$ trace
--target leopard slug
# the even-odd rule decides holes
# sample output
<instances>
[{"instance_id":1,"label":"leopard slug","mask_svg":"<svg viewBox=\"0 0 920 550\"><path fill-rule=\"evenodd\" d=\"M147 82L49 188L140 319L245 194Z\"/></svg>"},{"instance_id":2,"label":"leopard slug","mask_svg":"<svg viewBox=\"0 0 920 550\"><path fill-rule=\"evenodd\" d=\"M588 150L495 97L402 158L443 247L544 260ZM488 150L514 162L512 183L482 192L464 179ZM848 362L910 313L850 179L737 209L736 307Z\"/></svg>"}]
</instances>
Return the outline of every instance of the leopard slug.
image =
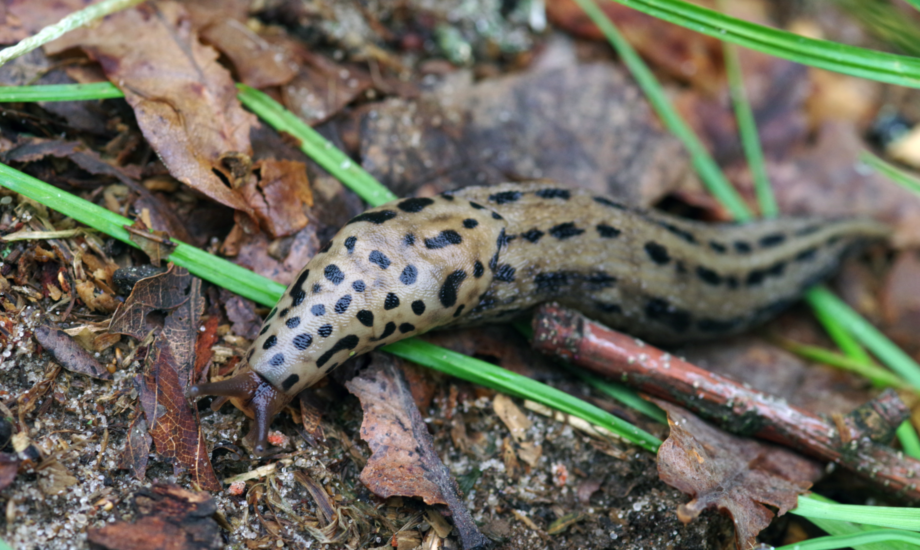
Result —
<instances>
[{"instance_id":1,"label":"leopard slug","mask_svg":"<svg viewBox=\"0 0 920 550\"><path fill-rule=\"evenodd\" d=\"M189 396L218 395L231 400L256 420L246 442L258 453L265 453L268 426L275 414L298 392L315 383L348 358L432 329L510 319L549 299L577 309L612 327L660 344L692 341L734 334L766 320L796 300L806 288L832 272L845 250L858 241L885 237L890 230L882 223L861 219L824 220L801 218L772 219L746 224L706 224L630 208L610 199L545 183L508 183L491 187L471 187L430 198L408 198L386 204L353 218L302 270L268 317L247 355L248 370L228 380L190 387Z\"/></svg>"}]
</instances>

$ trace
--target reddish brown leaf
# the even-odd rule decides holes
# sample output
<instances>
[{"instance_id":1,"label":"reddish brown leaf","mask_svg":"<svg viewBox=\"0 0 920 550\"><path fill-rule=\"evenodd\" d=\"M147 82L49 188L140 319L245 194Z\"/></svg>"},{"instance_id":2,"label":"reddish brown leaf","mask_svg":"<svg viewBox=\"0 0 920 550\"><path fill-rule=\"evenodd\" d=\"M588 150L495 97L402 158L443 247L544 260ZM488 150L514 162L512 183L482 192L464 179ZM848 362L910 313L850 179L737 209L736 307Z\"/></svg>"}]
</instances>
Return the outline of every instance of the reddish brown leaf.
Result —
<instances>
[{"instance_id":1,"label":"reddish brown leaf","mask_svg":"<svg viewBox=\"0 0 920 550\"><path fill-rule=\"evenodd\" d=\"M372 81L369 75L362 69L356 66L342 66L322 56L307 51L290 43L283 43L297 53L302 65L296 77L281 88L282 94L282 101L286 107L308 123L315 125L329 119L371 87Z\"/></svg>"},{"instance_id":2,"label":"reddish brown leaf","mask_svg":"<svg viewBox=\"0 0 920 550\"><path fill-rule=\"evenodd\" d=\"M881 303L888 334L910 349L920 348L920 259L916 250L909 250L899 254L888 276L883 290Z\"/></svg>"},{"instance_id":3,"label":"reddish brown leaf","mask_svg":"<svg viewBox=\"0 0 920 550\"><path fill-rule=\"evenodd\" d=\"M120 469L130 470L135 477L139 480L145 479L152 439L148 431L147 425L143 414L137 413L134 417L129 427L124 450L121 455L119 466Z\"/></svg>"},{"instance_id":4,"label":"reddish brown leaf","mask_svg":"<svg viewBox=\"0 0 920 550\"><path fill-rule=\"evenodd\" d=\"M220 297L221 301L224 305L227 317L232 322L232 330L234 334L252 340L256 339L262 324L262 319L256 312L256 305L252 302L222 289L220 293Z\"/></svg>"},{"instance_id":5,"label":"reddish brown leaf","mask_svg":"<svg viewBox=\"0 0 920 550\"><path fill-rule=\"evenodd\" d=\"M432 438L419 412L399 367L390 355L374 354L371 366L346 383L346 387L361 400L364 415L360 434L374 452L360 476L361 482L382 498L399 495L422 498L427 504L445 504L450 508L465 548L473 548L486 543L487 539L479 532L460 496L456 484L435 451Z\"/></svg>"},{"instance_id":6,"label":"reddish brown leaf","mask_svg":"<svg viewBox=\"0 0 920 550\"><path fill-rule=\"evenodd\" d=\"M175 460L174 466L180 466L187 470L194 483L205 490L218 491L221 486L211 466L203 437L200 432L197 408L191 407L185 398L186 381L180 383L179 366L170 351L168 343L159 338L148 357L143 378L138 380L139 396L157 452L165 458Z\"/></svg>"},{"instance_id":7,"label":"reddish brown leaf","mask_svg":"<svg viewBox=\"0 0 920 550\"><path fill-rule=\"evenodd\" d=\"M102 0L8 0L0 4L0 43L9 44L17 42L34 34L46 26L58 22L63 18L89 5L97 3Z\"/></svg>"},{"instance_id":8,"label":"reddish brown leaf","mask_svg":"<svg viewBox=\"0 0 920 550\"><path fill-rule=\"evenodd\" d=\"M189 301L191 296L192 277L185 269L172 266L167 272L143 279L137 282L128 298L118 309L113 316L109 329L112 332L130 335L139 340L143 340L153 327L148 326L146 318L149 313L156 310L172 310Z\"/></svg>"},{"instance_id":9,"label":"reddish brown leaf","mask_svg":"<svg viewBox=\"0 0 920 550\"><path fill-rule=\"evenodd\" d=\"M236 98L236 89L228 72L216 62L217 52L199 42L196 34L187 23L187 13L179 3L166 1L155 4L147 4L111 15L91 29L83 28L69 33L51 45L50 50L57 52L79 46L101 64L108 78L124 91L126 100L133 107L142 133L176 179L196 189L217 202L251 215L252 209L235 190L249 178L248 159L251 154L249 131L256 122L254 115L243 110Z\"/></svg>"},{"instance_id":10,"label":"reddish brown leaf","mask_svg":"<svg viewBox=\"0 0 920 550\"><path fill-rule=\"evenodd\" d=\"M297 73L297 65L292 56L285 48L259 37L255 32L247 27L244 21L231 18L222 18L201 31L202 39L222 52L232 63L241 81L249 86L260 88L282 85L291 81Z\"/></svg>"},{"instance_id":11,"label":"reddish brown leaf","mask_svg":"<svg viewBox=\"0 0 920 550\"><path fill-rule=\"evenodd\" d=\"M0 453L0 490L2 490L9 486L15 479L17 474L20 461L17 455L13 453Z\"/></svg>"},{"instance_id":12,"label":"reddish brown leaf","mask_svg":"<svg viewBox=\"0 0 920 550\"><path fill-rule=\"evenodd\" d=\"M69 371L84 374L91 377L106 380L112 380L112 374L82 347L63 331L43 325L34 330L34 336L43 347L50 352L61 365Z\"/></svg>"},{"instance_id":13,"label":"reddish brown leaf","mask_svg":"<svg viewBox=\"0 0 920 550\"><path fill-rule=\"evenodd\" d=\"M149 489L141 489L135 496L133 504L139 518L133 523L119 522L96 528L87 528L87 538L92 546L109 550L217 550L224 547L217 522L212 517L217 511L216 503L204 493L194 493L176 486L158 484Z\"/></svg>"},{"instance_id":14,"label":"reddish brown leaf","mask_svg":"<svg viewBox=\"0 0 920 550\"><path fill-rule=\"evenodd\" d=\"M252 205L261 224L275 238L292 235L307 225L308 221L304 211L304 206L313 206L313 200L306 174L306 166L301 162L281 160L264 160L258 166L261 176L259 183L245 186L240 190L248 203Z\"/></svg>"},{"instance_id":15,"label":"reddish brown leaf","mask_svg":"<svg viewBox=\"0 0 920 550\"><path fill-rule=\"evenodd\" d=\"M769 524L774 515L764 504L776 507L780 516L797 505L797 496L805 492L823 473L819 464L780 447L732 435L710 425L683 408L661 400L652 400L668 413L670 435L658 451L658 467L661 480L694 498L677 510L678 517L686 524L707 508L716 507L732 516L736 529L736 541L739 548L751 548L756 542L756 535Z\"/></svg>"},{"instance_id":16,"label":"reddish brown leaf","mask_svg":"<svg viewBox=\"0 0 920 550\"><path fill-rule=\"evenodd\" d=\"M217 330L220 320L218 305L213 303L209 311L209 316L198 335L195 347L195 362L192 374L192 380L197 381L205 375L205 371L213 356L213 352L212 348L218 340Z\"/></svg>"}]
</instances>

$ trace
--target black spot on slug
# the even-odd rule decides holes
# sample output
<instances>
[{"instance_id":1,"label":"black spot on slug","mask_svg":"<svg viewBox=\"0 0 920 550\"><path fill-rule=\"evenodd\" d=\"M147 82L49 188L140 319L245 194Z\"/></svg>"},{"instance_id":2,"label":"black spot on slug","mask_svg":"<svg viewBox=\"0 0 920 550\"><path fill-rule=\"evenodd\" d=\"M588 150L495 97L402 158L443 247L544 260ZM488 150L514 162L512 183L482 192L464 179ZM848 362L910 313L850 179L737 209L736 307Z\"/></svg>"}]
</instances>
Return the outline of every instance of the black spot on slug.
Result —
<instances>
[{"instance_id":1,"label":"black spot on slug","mask_svg":"<svg viewBox=\"0 0 920 550\"><path fill-rule=\"evenodd\" d=\"M745 282L746 286L754 286L758 285L762 283L766 276L765 272L762 270L752 270L748 275Z\"/></svg>"},{"instance_id":2,"label":"black spot on slug","mask_svg":"<svg viewBox=\"0 0 920 550\"><path fill-rule=\"evenodd\" d=\"M277 344L277 337L274 335L270 335L265 341L262 346L263 350L267 350L271 348Z\"/></svg>"},{"instance_id":3,"label":"black spot on slug","mask_svg":"<svg viewBox=\"0 0 920 550\"><path fill-rule=\"evenodd\" d=\"M695 237L691 232L665 221L657 220L655 223L669 232L687 242L691 244L698 244L698 243Z\"/></svg>"},{"instance_id":4,"label":"black spot on slug","mask_svg":"<svg viewBox=\"0 0 920 550\"><path fill-rule=\"evenodd\" d=\"M584 233L584 229L577 228L573 222L566 222L568 223L563 223L550 228L549 233L554 237L560 240L571 238Z\"/></svg>"},{"instance_id":5,"label":"black spot on slug","mask_svg":"<svg viewBox=\"0 0 920 550\"><path fill-rule=\"evenodd\" d=\"M319 293L321 291L322 287L319 283L315 283L312 287L312 293L315 294Z\"/></svg>"},{"instance_id":6,"label":"black spot on slug","mask_svg":"<svg viewBox=\"0 0 920 550\"><path fill-rule=\"evenodd\" d=\"M299 274L297 279L291 287L290 292L292 299L292 306L295 307L300 305L305 298L306 294L303 288L303 284L304 284L309 275L309 270L305 270Z\"/></svg>"},{"instance_id":7,"label":"black spot on slug","mask_svg":"<svg viewBox=\"0 0 920 550\"><path fill-rule=\"evenodd\" d=\"M773 233L775 234L764 235L759 241L760 246L765 248L777 246L781 244L786 240L786 235L779 233Z\"/></svg>"},{"instance_id":8,"label":"black spot on slug","mask_svg":"<svg viewBox=\"0 0 920 550\"><path fill-rule=\"evenodd\" d=\"M374 316L372 311L366 310L362 310L357 313L356 317L362 325L368 327L372 327L374 320Z\"/></svg>"},{"instance_id":9,"label":"black spot on slug","mask_svg":"<svg viewBox=\"0 0 920 550\"><path fill-rule=\"evenodd\" d=\"M277 367L283 365L285 360L284 361L284 356L281 352L272 357L269 361L269 365L273 367Z\"/></svg>"},{"instance_id":10,"label":"black spot on slug","mask_svg":"<svg viewBox=\"0 0 920 550\"><path fill-rule=\"evenodd\" d=\"M665 300L658 298L652 298L646 303L645 312L647 317L651 320L659 322L663 324L675 332L681 333L686 331L690 328L692 321L692 317L690 313L675 307Z\"/></svg>"},{"instance_id":11,"label":"black spot on slug","mask_svg":"<svg viewBox=\"0 0 920 550\"><path fill-rule=\"evenodd\" d=\"M285 308L280 311L279 316L281 318L285 318L288 314L290 312L290 308Z\"/></svg>"},{"instance_id":12,"label":"black spot on slug","mask_svg":"<svg viewBox=\"0 0 920 550\"><path fill-rule=\"evenodd\" d=\"M407 246L414 246L415 242L415 237L413 234L409 233L404 236L404 244Z\"/></svg>"},{"instance_id":13,"label":"black spot on slug","mask_svg":"<svg viewBox=\"0 0 920 550\"><path fill-rule=\"evenodd\" d=\"M613 286L617 281L616 277L614 277L603 271L599 271L585 277L582 277L585 282L590 286L596 288L608 288ZM579 277L576 273L575 277Z\"/></svg>"},{"instance_id":14,"label":"black spot on slug","mask_svg":"<svg viewBox=\"0 0 920 550\"><path fill-rule=\"evenodd\" d=\"M814 259L818 251L816 247L811 247L806 249L799 252L795 257L795 261L804 262L810 261Z\"/></svg>"},{"instance_id":15,"label":"black spot on slug","mask_svg":"<svg viewBox=\"0 0 920 550\"><path fill-rule=\"evenodd\" d=\"M383 211L369 212L361 214L351 219L346 225L361 222L368 222L379 225L398 216L397 212L390 210L381 210Z\"/></svg>"},{"instance_id":16,"label":"black spot on slug","mask_svg":"<svg viewBox=\"0 0 920 550\"><path fill-rule=\"evenodd\" d=\"M461 304L456 310L453 315L454 318L459 317L462 313L463 309L464 311L465 305Z\"/></svg>"},{"instance_id":17,"label":"black spot on slug","mask_svg":"<svg viewBox=\"0 0 920 550\"><path fill-rule=\"evenodd\" d=\"M502 204L511 203L519 200L522 195L522 193L518 191L508 191L506 192L502 192L490 195L488 198L489 201L494 202L500 205Z\"/></svg>"},{"instance_id":18,"label":"black spot on slug","mask_svg":"<svg viewBox=\"0 0 920 550\"><path fill-rule=\"evenodd\" d=\"M506 282L513 282L515 279L515 275L516 269L512 266L508 264L501 264L497 269L494 276L495 280ZM475 277L475 271L474 274Z\"/></svg>"},{"instance_id":19,"label":"black spot on slug","mask_svg":"<svg viewBox=\"0 0 920 550\"><path fill-rule=\"evenodd\" d=\"M738 279L734 276L728 276L725 280L727 285L729 289L734 289L738 288L739 284L739 283Z\"/></svg>"},{"instance_id":20,"label":"black spot on slug","mask_svg":"<svg viewBox=\"0 0 920 550\"><path fill-rule=\"evenodd\" d=\"M738 253L745 254L749 253L753 250L750 244L744 241L735 241L733 244L734 248Z\"/></svg>"},{"instance_id":21,"label":"black spot on slug","mask_svg":"<svg viewBox=\"0 0 920 550\"><path fill-rule=\"evenodd\" d=\"M397 295L393 293L388 293L385 299L384 304L384 310L391 310L399 306L400 301Z\"/></svg>"},{"instance_id":22,"label":"black spot on slug","mask_svg":"<svg viewBox=\"0 0 920 550\"><path fill-rule=\"evenodd\" d=\"M617 238L621 234L621 230L613 227L606 224L597 224L596 228L600 236L604 238Z\"/></svg>"},{"instance_id":23,"label":"black spot on slug","mask_svg":"<svg viewBox=\"0 0 920 550\"><path fill-rule=\"evenodd\" d=\"M627 207L622 204L613 201L604 197L593 197L594 201L605 206L621 210L627 210Z\"/></svg>"},{"instance_id":24,"label":"black spot on slug","mask_svg":"<svg viewBox=\"0 0 920 550\"><path fill-rule=\"evenodd\" d=\"M491 214L492 218L496 220L504 220L504 219L501 215L496 212L492 211Z\"/></svg>"},{"instance_id":25,"label":"black spot on slug","mask_svg":"<svg viewBox=\"0 0 920 550\"><path fill-rule=\"evenodd\" d=\"M325 306L322 304L316 304L311 307L311 313L315 316L323 316L325 313Z\"/></svg>"},{"instance_id":26,"label":"black spot on slug","mask_svg":"<svg viewBox=\"0 0 920 550\"><path fill-rule=\"evenodd\" d=\"M464 227L468 229L472 229L478 226L479 222L476 220L472 218L468 218L463 221L463 223Z\"/></svg>"},{"instance_id":27,"label":"black spot on slug","mask_svg":"<svg viewBox=\"0 0 920 550\"><path fill-rule=\"evenodd\" d=\"M289 329L293 329L300 325L300 317L296 316L289 319L285 322L285 324Z\"/></svg>"},{"instance_id":28,"label":"black spot on slug","mask_svg":"<svg viewBox=\"0 0 920 550\"><path fill-rule=\"evenodd\" d=\"M312 343L312 336L309 334L303 333L305 334L300 334L294 337L293 342L294 347L300 350L304 350L308 348Z\"/></svg>"},{"instance_id":29,"label":"black spot on slug","mask_svg":"<svg viewBox=\"0 0 920 550\"><path fill-rule=\"evenodd\" d=\"M374 339L374 341L379 341L384 339L388 337L394 333L396 329L396 325L395 322L388 322L385 326L383 331L379 337Z\"/></svg>"},{"instance_id":30,"label":"black spot on slug","mask_svg":"<svg viewBox=\"0 0 920 550\"><path fill-rule=\"evenodd\" d=\"M622 310L621 306L617 304L601 302L597 301L594 304L597 309L605 313L612 314L621 314Z\"/></svg>"},{"instance_id":31,"label":"black spot on slug","mask_svg":"<svg viewBox=\"0 0 920 550\"><path fill-rule=\"evenodd\" d=\"M402 283L406 285L411 285L415 283L417 279L417 270L414 266L410 264L405 267L399 278Z\"/></svg>"},{"instance_id":32,"label":"black spot on slug","mask_svg":"<svg viewBox=\"0 0 920 550\"><path fill-rule=\"evenodd\" d=\"M431 249L439 249L451 245L457 245L462 243L462 237L456 231L447 229L441 232L434 238L425 238L424 241L426 248Z\"/></svg>"},{"instance_id":33,"label":"black spot on slug","mask_svg":"<svg viewBox=\"0 0 920 550\"><path fill-rule=\"evenodd\" d=\"M821 229L821 225L812 225L801 228L794 233L797 236L806 236L817 232Z\"/></svg>"},{"instance_id":34,"label":"black spot on slug","mask_svg":"<svg viewBox=\"0 0 920 550\"><path fill-rule=\"evenodd\" d=\"M556 189L550 188L548 189L543 189L535 192L536 195L541 198L548 199L559 198L565 200L569 200L571 196L570 191L565 189Z\"/></svg>"},{"instance_id":35,"label":"black spot on slug","mask_svg":"<svg viewBox=\"0 0 920 550\"><path fill-rule=\"evenodd\" d=\"M524 239L532 243L537 243L544 234L545 233L535 228L521 234Z\"/></svg>"},{"instance_id":36,"label":"black spot on slug","mask_svg":"<svg viewBox=\"0 0 920 550\"><path fill-rule=\"evenodd\" d=\"M265 334L271 327L271 325L267 323L265 323L259 333L259 336L261 336Z\"/></svg>"},{"instance_id":37,"label":"black spot on slug","mask_svg":"<svg viewBox=\"0 0 920 550\"><path fill-rule=\"evenodd\" d=\"M410 198L398 203L397 207L401 210L408 213L417 213L422 211L426 207L434 203L433 199L427 198Z\"/></svg>"},{"instance_id":38,"label":"black spot on slug","mask_svg":"<svg viewBox=\"0 0 920 550\"><path fill-rule=\"evenodd\" d=\"M675 262L675 272L681 275L684 275L688 273L686 266L683 261L679 260Z\"/></svg>"},{"instance_id":39,"label":"black spot on slug","mask_svg":"<svg viewBox=\"0 0 920 550\"><path fill-rule=\"evenodd\" d=\"M440 196L444 198L445 200L449 201L453 201L455 198L452 193L451 191L446 191L440 194Z\"/></svg>"},{"instance_id":40,"label":"black spot on slug","mask_svg":"<svg viewBox=\"0 0 920 550\"><path fill-rule=\"evenodd\" d=\"M744 323L744 319L736 318L724 320L712 319L702 319L697 322L697 327L701 332L712 333L723 333L732 332L741 327Z\"/></svg>"},{"instance_id":41,"label":"black spot on slug","mask_svg":"<svg viewBox=\"0 0 920 550\"><path fill-rule=\"evenodd\" d=\"M445 281L439 291L439 299L441 303L445 308L452 307L456 302L458 289L467 276L466 272L462 270L457 270L446 277Z\"/></svg>"},{"instance_id":42,"label":"black spot on slug","mask_svg":"<svg viewBox=\"0 0 920 550\"><path fill-rule=\"evenodd\" d=\"M299 376L296 374L292 374L285 379L282 383L282 388L285 392L289 390L295 385L299 382Z\"/></svg>"},{"instance_id":43,"label":"black spot on slug","mask_svg":"<svg viewBox=\"0 0 920 550\"><path fill-rule=\"evenodd\" d=\"M475 278L480 278L484 273L484 267L482 263L478 260L476 262L475 260L473 272Z\"/></svg>"},{"instance_id":44,"label":"black spot on slug","mask_svg":"<svg viewBox=\"0 0 920 550\"><path fill-rule=\"evenodd\" d=\"M417 300L411 303L411 308L416 315L421 315L425 312L426 308L424 301L420 300Z\"/></svg>"},{"instance_id":45,"label":"black spot on slug","mask_svg":"<svg viewBox=\"0 0 920 550\"><path fill-rule=\"evenodd\" d=\"M382 269L387 269L391 262L389 258L384 254L378 250L375 250L370 253L369 257L369 261L377 265Z\"/></svg>"},{"instance_id":46,"label":"black spot on slug","mask_svg":"<svg viewBox=\"0 0 920 550\"><path fill-rule=\"evenodd\" d=\"M469 203L472 208L479 210L484 209L484 206L472 201L469 202Z\"/></svg>"},{"instance_id":47,"label":"black spot on slug","mask_svg":"<svg viewBox=\"0 0 920 550\"><path fill-rule=\"evenodd\" d=\"M338 314L342 314L346 312L352 300L352 295L345 295L336 302L334 307L334 311Z\"/></svg>"},{"instance_id":48,"label":"black spot on slug","mask_svg":"<svg viewBox=\"0 0 920 550\"><path fill-rule=\"evenodd\" d=\"M556 292L561 287L569 284L569 273L564 271L560 271L558 272L548 272L537 274L534 279L537 292Z\"/></svg>"},{"instance_id":49,"label":"black spot on slug","mask_svg":"<svg viewBox=\"0 0 920 550\"><path fill-rule=\"evenodd\" d=\"M409 323L403 323L399 325L399 329L402 334L405 334L411 332L415 330L415 326Z\"/></svg>"},{"instance_id":50,"label":"black spot on slug","mask_svg":"<svg viewBox=\"0 0 920 550\"><path fill-rule=\"evenodd\" d=\"M318 331L319 335L323 337L327 337L331 335L333 331L333 326L330 324L326 324L319 327Z\"/></svg>"},{"instance_id":51,"label":"black spot on slug","mask_svg":"<svg viewBox=\"0 0 920 550\"><path fill-rule=\"evenodd\" d=\"M356 244L357 239L354 235L349 237L344 240L344 245L349 252L349 253L353 252Z\"/></svg>"},{"instance_id":52,"label":"black spot on slug","mask_svg":"<svg viewBox=\"0 0 920 550\"><path fill-rule=\"evenodd\" d=\"M670 262L671 258L666 247L654 241L649 241L644 246L645 251L653 262L660 265L664 265Z\"/></svg>"},{"instance_id":53,"label":"black spot on slug","mask_svg":"<svg viewBox=\"0 0 920 550\"><path fill-rule=\"evenodd\" d=\"M497 236L496 245L497 249L500 250L504 247L510 242L513 237L509 237L506 233L505 229L503 227L498 237Z\"/></svg>"},{"instance_id":54,"label":"black spot on slug","mask_svg":"<svg viewBox=\"0 0 920 550\"><path fill-rule=\"evenodd\" d=\"M364 292L365 290L365 283L361 280L355 280L352 285L353 289L357 292Z\"/></svg>"},{"instance_id":55,"label":"black spot on slug","mask_svg":"<svg viewBox=\"0 0 920 550\"><path fill-rule=\"evenodd\" d=\"M344 280L345 276L341 269L337 265L333 264L329 264L324 270L324 274L327 280L331 282L335 285L340 284Z\"/></svg>"},{"instance_id":56,"label":"black spot on slug","mask_svg":"<svg viewBox=\"0 0 920 550\"><path fill-rule=\"evenodd\" d=\"M710 285L716 286L721 284L722 278L718 273L702 266L698 266L696 269L696 273L699 278L704 282Z\"/></svg>"},{"instance_id":57,"label":"black spot on slug","mask_svg":"<svg viewBox=\"0 0 920 550\"><path fill-rule=\"evenodd\" d=\"M714 241L709 241L709 246L712 250L720 254L727 253L727 248L724 244Z\"/></svg>"},{"instance_id":58,"label":"black spot on slug","mask_svg":"<svg viewBox=\"0 0 920 550\"><path fill-rule=\"evenodd\" d=\"M317 367L321 367L324 365L337 353L344 350L351 350L355 348L359 341L359 337L355 335L349 335L344 337L334 344L330 349L317 359L316 363Z\"/></svg>"}]
</instances>

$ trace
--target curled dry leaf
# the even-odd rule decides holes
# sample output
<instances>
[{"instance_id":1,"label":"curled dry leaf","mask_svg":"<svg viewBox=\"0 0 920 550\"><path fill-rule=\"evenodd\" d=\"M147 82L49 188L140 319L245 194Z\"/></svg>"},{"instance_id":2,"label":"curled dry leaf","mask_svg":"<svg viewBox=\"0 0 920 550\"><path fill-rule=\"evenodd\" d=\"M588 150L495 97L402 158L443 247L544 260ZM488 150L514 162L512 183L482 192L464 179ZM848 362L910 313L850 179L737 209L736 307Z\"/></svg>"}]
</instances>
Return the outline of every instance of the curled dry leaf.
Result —
<instances>
[{"instance_id":1,"label":"curled dry leaf","mask_svg":"<svg viewBox=\"0 0 920 550\"><path fill-rule=\"evenodd\" d=\"M158 484L149 489L142 489L134 496L134 506L138 518L132 523L122 521L99 528L87 528L87 539L93 547L109 550L158 550L167 548L171 550L217 550L224 548L218 523L212 518L217 512L216 502L204 493L195 493L173 485Z\"/></svg>"},{"instance_id":2,"label":"curled dry leaf","mask_svg":"<svg viewBox=\"0 0 920 550\"><path fill-rule=\"evenodd\" d=\"M371 366L346 384L347 389L360 399L364 413L360 434L374 452L360 476L361 481L380 497L409 496L422 498L427 504L446 504L451 512L465 549L484 547L489 541L478 530L459 493L456 483L436 453L431 435L415 404L411 392L394 358L374 352Z\"/></svg>"},{"instance_id":3,"label":"curled dry leaf","mask_svg":"<svg viewBox=\"0 0 920 550\"><path fill-rule=\"evenodd\" d=\"M756 542L756 535L767 526L775 515L765 505L776 507L780 516L796 506L798 495L804 493L823 473L819 464L780 447L732 435L710 425L683 408L661 400L652 400L667 412L671 431L667 440L661 445L658 455L658 470L662 481L692 496L692 500L677 510L678 518L686 524L707 508L716 507L732 516L736 530L736 541L739 548L751 548Z\"/></svg>"},{"instance_id":4,"label":"curled dry leaf","mask_svg":"<svg viewBox=\"0 0 920 550\"><path fill-rule=\"evenodd\" d=\"M139 480L144 480L148 463L150 448L153 440L148 430L144 415L138 411L135 415L129 427L124 449L120 458L119 468L128 470Z\"/></svg>"},{"instance_id":5,"label":"curled dry leaf","mask_svg":"<svg viewBox=\"0 0 920 550\"><path fill-rule=\"evenodd\" d=\"M46 458L37 469L39 487L44 494L49 496L59 494L78 482L77 478L73 476L67 467L54 458Z\"/></svg>"},{"instance_id":6,"label":"curled dry leaf","mask_svg":"<svg viewBox=\"0 0 920 550\"><path fill-rule=\"evenodd\" d=\"M246 165L251 152L249 130L256 122L255 116L243 110L236 97L236 89L229 73L217 63L217 51L199 43L197 34L188 26L186 9L179 3L164 1L122 11L108 17L92 28L82 28L71 32L48 46L49 53L58 53L69 48L80 47L101 65L107 77L125 92L125 98L135 111L138 123L145 137L175 178L220 203L252 216L252 209L236 190L250 175Z\"/></svg>"},{"instance_id":7,"label":"curled dry leaf","mask_svg":"<svg viewBox=\"0 0 920 550\"><path fill-rule=\"evenodd\" d=\"M84 374L91 377L106 380L111 380L113 375L81 346L63 331L43 325L34 330L34 334L39 343L52 354L59 363L69 371Z\"/></svg>"},{"instance_id":8,"label":"curled dry leaf","mask_svg":"<svg viewBox=\"0 0 920 550\"><path fill-rule=\"evenodd\" d=\"M9 486L15 480L18 470L20 462L18 457L15 453L0 453L0 490L2 490Z\"/></svg>"},{"instance_id":9,"label":"curled dry leaf","mask_svg":"<svg viewBox=\"0 0 920 550\"><path fill-rule=\"evenodd\" d=\"M147 315L156 310L170 311L177 308L190 300L191 294L192 277L185 269L172 266L167 272L155 275L138 281L127 299L114 314L110 326L110 331L129 335L139 340L143 340L150 331L147 322Z\"/></svg>"},{"instance_id":10,"label":"curled dry leaf","mask_svg":"<svg viewBox=\"0 0 920 550\"><path fill-rule=\"evenodd\" d=\"M307 225L308 221L303 206L313 206L313 199L306 173L306 167L302 162L282 160L264 160L257 167L261 177L257 184L249 184L241 188L241 192L249 204L253 205L256 215L262 226L275 238L292 235Z\"/></svg>"}]
</instances>

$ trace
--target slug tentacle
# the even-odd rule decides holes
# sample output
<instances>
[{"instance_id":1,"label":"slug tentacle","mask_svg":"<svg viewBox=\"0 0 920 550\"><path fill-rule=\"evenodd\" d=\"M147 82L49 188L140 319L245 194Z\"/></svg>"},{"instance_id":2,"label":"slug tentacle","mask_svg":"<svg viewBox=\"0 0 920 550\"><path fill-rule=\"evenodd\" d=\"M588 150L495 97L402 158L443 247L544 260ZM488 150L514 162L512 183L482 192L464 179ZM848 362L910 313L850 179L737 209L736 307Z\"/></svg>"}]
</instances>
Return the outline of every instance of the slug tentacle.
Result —
<instances>
[{"instance_id":1,"label":"slug tentacle","mask_svg":"<svg viewBox=\"0 0 920 550\"><path fill-rule=\"evenodd\" d=\"M608 198L543 182L468 188L435 197L398 200L355 217L305 266L266 320L247 357L251 371L228 381L192 387L191 395L227 395L257 420L249 437L263 448L269 420L291 397L352 356L434 328L508 320L545 301L557 300L610 326L656 342L680 342L734 334L768 319L797 299L805 289L830 273L846 250L859 242L886 236L890 229L870 220L779 219L740 225L699 223L627 207Z\"/></svg>"}]
</instances>

